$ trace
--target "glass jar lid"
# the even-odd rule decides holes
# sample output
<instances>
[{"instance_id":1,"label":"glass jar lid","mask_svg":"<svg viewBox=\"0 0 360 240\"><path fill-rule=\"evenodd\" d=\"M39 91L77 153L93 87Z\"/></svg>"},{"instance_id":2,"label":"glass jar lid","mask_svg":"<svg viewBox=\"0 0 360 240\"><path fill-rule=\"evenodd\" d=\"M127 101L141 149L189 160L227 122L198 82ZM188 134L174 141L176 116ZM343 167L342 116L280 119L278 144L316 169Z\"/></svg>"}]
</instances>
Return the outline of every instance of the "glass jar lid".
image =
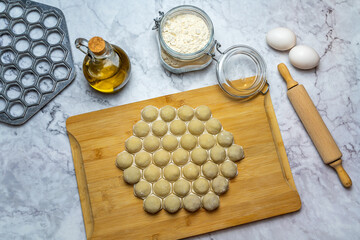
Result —
<instances>
[{"instance_id":1,"label":"glass jar lid","mask_svg":"<svg viewBox=\"0 0 360 240\"><path fill-rule=\"evenodd\" d=\"M235 45L222 52L218 49L222 46L217 42L216 48L221 54L220 58L216 59L217 63L217 71L216 71L218 83L222 90L232 97L238 99L247 100L255 96L259 93L266 94L269 89L269 86L266 79L266 65L260 54L254 49L245 45Z\"/></svg>"}]
</instances>

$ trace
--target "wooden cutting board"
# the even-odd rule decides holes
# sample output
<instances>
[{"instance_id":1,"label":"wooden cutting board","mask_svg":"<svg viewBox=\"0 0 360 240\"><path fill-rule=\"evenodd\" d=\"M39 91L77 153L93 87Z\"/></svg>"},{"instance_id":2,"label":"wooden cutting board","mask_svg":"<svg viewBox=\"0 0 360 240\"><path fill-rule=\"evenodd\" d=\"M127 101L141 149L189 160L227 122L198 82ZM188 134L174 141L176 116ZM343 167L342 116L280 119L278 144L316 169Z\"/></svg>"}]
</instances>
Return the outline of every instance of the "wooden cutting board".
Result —
<instances>
[{"instance_id":1,"label":"wooden cutting board","mask_svg":"<svg viewBox=\"0 0 360 240\"><path fill-rule=\"evenodd\" d=\"M302 204L294 183L269 93L265 95L260 94L248 102L241 102L229 98L223 94L217 85L156 98L102 110L71 117L67 119L67 129L70 141L87 237L93 239L175 239L188 237L271 217L299 210ZM183 209L175 214L170 214L163 210L155 215L148 214L142 209L143 201L133 196L133 186L125 184L122 178L122 171L116 168L115 163L116 154L124 150L124 143L127 138L132 135L132 127L140 118L140 110L149 104L160 108L166 105L170 105L177 108L185 104L194 108L200 105L208 105L211 109L214 117L220 120L225 130L230 131L234 136L235 143L243 145L246 157L238 165L239 174L236 178L230 181L230 190L225 194L220 196L220 208L212 212L202 209L194 213L189 213Z\"/></svg>"}]
</instances>

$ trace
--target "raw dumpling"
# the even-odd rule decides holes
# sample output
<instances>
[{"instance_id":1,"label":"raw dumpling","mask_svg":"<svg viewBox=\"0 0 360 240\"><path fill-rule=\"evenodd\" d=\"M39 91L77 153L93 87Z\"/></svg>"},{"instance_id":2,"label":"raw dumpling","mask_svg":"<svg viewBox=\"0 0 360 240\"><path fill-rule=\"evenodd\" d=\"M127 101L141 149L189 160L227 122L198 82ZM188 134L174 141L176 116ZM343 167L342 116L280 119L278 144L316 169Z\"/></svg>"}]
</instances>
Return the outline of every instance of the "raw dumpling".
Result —
<instances>
[{"instance_id":1,"label":"raw dumpling","mask_svg":"<svg viewBox=\"0 0 360 240\"><path fill-rule=\"evenodd\" d=\"M160 168L156 167L155 165L151 164L151 165L147 167L144 171L144 178L149 182L154 182L158 180L160 176Z\"/></svg>"},{"instance_id":2,"label":"raw dumpling","mask_svg":"<svg viewBox=\"0 0 360 240\"><path fill-rule=\"evenodd\" d=\"M123 170L131 166L133 162L133 158L132 155L125 151L120 153L119 153L116 158L116 162L115 163L117 167Z\"/></svg>"},{"instance_id":3,"label":"raw dumpling","mask_svg":"<svg viewBox=\"0 0 360 240\"><path fill-rule=\"evenodd\" d=\"M174 151L172 156L173 160L174 163L179 166L185 165L188 162L189 158L189 152L181 148L178 149Z\"/></svg>"},{"instance_id":4,"label":"raw dumpling","mask_svg":"<svg viewBox=\"0 0 360 240\"><path fill-rule=\"evenodd\" d=\"M190 183L187 181L183 179L179 179L179 180L175 182L174 186L174 190L175 194L179 196L179 197L183 197L187 195L189 193L190 189Z\"/></svg>"},{"instance_id":5,"label":"raw dumpling","mask_svg":"<svg viewBox=\"0 0 360 240\"><path fill-rule=\"evenodd\" d=\"M210 134L204 133L206 134L202 134L199 138L199 143L201 147L205 149L209 149L213 147L214 146L216 142L214 136L213 136Z\"/></svg>"},{"instance_id":6,"label":"raw dumpling","mask_svg":"<svg viewBox=\"0 0 360 240\"><path fill-rule=\"evenodd\" d=\"M170 106L167 106L163 107L160 111L160 115L162 119L166 122L169 122L173 120L176 116L176 112L174 108Z\"/></svg>"},{"instance_id":7,"label":"raw dumpling","mask_svg":"<svg viewBox=\"0 0 360 240\"><path fill-rule=\"evenodd\" d=\"M180 171L178 166L174 165L169 165L164 168L164 176L166 180L171 181L176 181L180 176Z\"/></svg>"},{"instance_id":8,"label":"raw dumpling","mask_svg":"<svg viewBox=\"0 0 360 240\"><path fill-rule=\"evenodd\" d=\"M228 147L232 145L233 141L233 137L232 133L225 131L223 131L219 133L217 137L217 140L220 145L224 147Z\"/></svg>"},{"instance_id":9,"label":"raw dumpling","mask_svg":"<svg viewBox=\"0 0 360 240\"><path fill-rule=\"evenodd\" d=\"M228 180L224 177L222 176L218 176L213 180L212 184L212 188L214 192L218 195L220 195L224 193L228 190L229 186Z\"/></svg>"},{"instance_id":10,"label":"raw dumpling","mask_svg":"<svg viewBox=\"0 0 360 240\"><path fill-rule=\"evenodd\" d=\"M182 135L184 134L186 130L186 126L184 122L180 120L173 120L175 121L171 122L170 126L170 130L172 134L177 135L177 136Z\"/></svg>"},{"instance_id":11,"label":"raw dumpling","mask_svg":"<svg viewBox=\"0 0 360 240\"><path fill-rule=\"evenodd\" d=\"M201 202L200 197L197 196L193 194L186 196L183 201L184 207L187 211L192 212L194 212L198 210L201 206Z\"/></svg>"},{"instance_id":12,"label":"raw dumpling","mask_svg":"<svg viewBox=\"0 0 360 240\"><path fill-rule=\"evenodd\" d=\"M242 159L243 157L244 159L244 152L242 146L241 146L234 144L230 147L229 147L227 151L229 159L235 162L236 161L238 161Z\"/></svg>"},{"instance_id":13,"label":"raw dumpling","mask_svg":"<svg viewBox=\"0 0 360 240\"><path fill-rule=\"evenodd\" d=\"M162 139L162 145L164 149L170 152L174 151L177 147L178 145L178 141L176 137L172 135L165 135Z\"/></svg>"},{"instance_id":14,"label":"raw dumpling","mask_svg":"<svg viewBox=\"0 0 360 240\"><path fill-rule=\"evenodd\" d=\"M124 181L129 184L131 184L131 185L136 183L139 182L140 178L141 178L141 174L140 170L136 167L132 166L124 170L123 177Z\"/></svg>"},{"instance_id":15,"label":"raw dumpling","mask_svg":"<svg viewBox=\"0 0 360 240\"><path fill-rule=\"evenodd\" d=\"M196 147L197 142L197 138L190 134L184 134L181 138L180 143L183 149L184 148L186 150L191 150Z\"/></svg>"},{"instance_id":16,"label":"raw dumpling","mask_svg":"<svg viewBox=\"0 0 360 240\"><path fill-rule=\"evenodd\" d=\"M220 170L223 176L230 179L234 178L237 174L237 166L234 162L230 161L226 161L221 165Z\"/></svg>"},{"instance_id":17,"label":"raw dumpling","mask_svg":"<svg viewBox=\"0 0 360 240\"><path fill-rule=\"evenodd\" d=\"M154 196L149 196L144 200L144 204L143 206L145 211L149 213L154 214L160 211L161 209L161 201L158 197Z\"/></svg>"},{"instance_id":18,"label":"raw dumpling","mask_svg":"<svg viewBox=\"0 0 360 240\"><path fill-rule=\"evenodd\" d=\"M209 120L211 116L211 111L209 107L204 105L200 105L202 106L197 107L195 112L195 116L200 120L205 121Z\"/></svg>"},{"instance_id":19,"label":"raw dumpling","mask_svg":"<svg viewBox=\"0 0 360 240\"><path fill-rule=\"evenodd\" d=\"M186 165L183 168L183 173L184 177L190 180L194 180L199 176L200 168L200 167L192 163L190 163Z\"/></svg>"},{"instance_id":20,"label":"raw dumpling","mask_svg":"<svg viewBox=\"0 0 360 240\"><path fill-rule=\"evenodd\" d=\"M224 148L220 146L217 145L213 147L210 151L210 156L213 161L218 164L223 162L224 161L226 157L226 153Z\"/></svg>"},{"instance_id":21,"label":"raw dumpling","mask_svg":"<svg viewBox=\"0 0 360 240\"><path fill-rule=\"evenodd\" d=\"M163 167L167 165L169 163L170 159L170 155L168 151L161 149L157 151L156 151L153 156L154 163L159 167Z\"/></svg>"},{"instance_id":22,"label":"raw dumpling","mask_svg":"<svg viewBox=\"0 0 360 240\"><path fill-rule=\"evenodd\" d=\"M142 143L140 138L132 136L133 137L128 138L125 143L125 147L128 152L131 153L135 153L141 150L142 146Z\"/></svg>"},{"instance_id":23,"label":"raw dumpling","mask_svg":"<svg viewBox=\"0 0 360 240\"><path fill-rule=\"evenodd\" d=\"M205 128L203 123L200 121L196 119L194 119L190 121L188 125L188 129L191 134L198 136L203 133Z\"/></svg>"},{"instance_id":24,"label":"raw dumpling","mask_svg":"<svg viewBox=\"0 0 360 240\"><path fill-rule=\"evenodd\" d=\"M178 211L181 207L181 202L180 198L174 195L169 195L164 201L164 208L167 212L172 213L174 213Z\"/></svg>"},{"instance_id":25,"label":"raw dumpling","mask_svg":"<svg viewBox=\"0 0 360 240\"><path fill-rule=\"evenodd\" d=\"M151 122L155 120L158 116L158 109L153 106L147 106L142 110L141 115L144 121L149 122Z\"/></svg>"},{"instance_id":26,"label":"raw dumpling","mask_svg":"<svg viewBox=\"0 0 360 240\"><path fill-rule=\"evenodd\" d=\"M218 208L220 204L220 201L219 196L211 192L208 192L203 198L202 203L204 208L209 211L212 211Z\"/></svg>"},{"instance_id":27,"label":"raw dumpling","mask_svg":"<svg viewBox=\"0 0 360 240\"><path fill-rule=\"evenodd\" d=\"M154 192L157 196L161 197L165 197L169 194L171 190L171 186L169 182L163 179L160 179L159 181L154 184Z\"/></svg>"},{"instance_id":28,"label":"raw dumpling","mask_svg":"<svg viewBox=\"0 0 360 240\"><path fill-rule=\"evenodd\" d=\"M213 118L209 120L208 120L205 125L207 131L211 134L217 134L221 131L222 127L222 126L219 120L214 118Z\"/></svg>"},{"instance_id":29,"label":"raw dumpling","mask_svg":"<svg viewBox=\"0 0 360 240\"><path fill-rule=\"evenodd\" d=\"M133 133L134 131L135 136L139 137L143 137L147 136L150 130L150 129L149 125L145 122L141 120L139 121L135 124L133 128Z\"/></svg>"},{"instance_id":30,"label":"raw dumpling","mask_svg":"<svg viewBox=\"0 0 360 240\"><path fill-rule=\"evenodd\" d=\"M194 114L194 112L193 108L190 107L186 105L183 106L178 109L178 115L181 120L185 121L189 121L193 118Z\"/></svg>"},{"instance_id":31,"label":"raw dumpling","mask_svg":"<svg viewBox=\"0 0 360 240\"><path fill-rule=\"evenodd\" d=\"M139 197L140 198L144 198L148 196L150 194L151 190L151 185L146 181L139 181L134 187L134 192L135 196Z\"/></svg>"},{"instance_id":32,"label":"raw dumpling","mask_svg":"<svg viewBox=\"0 0 360 240\"><path fill-rule=\"evenodd\" d=\"M208 158L208 154L207 151L202 148L195 148L191 153L191 158L194 163L201 166L204 162L205 163Z\"/></svg>"},{"instance_id":33,"label":"raw dumpling","mask_svg":"<svg viewBox=\"0 0 360 240\"><path fill-rule=\"evenodd\" d=\"M135 157L135 162L138 167L142 169L146 168L151 162L151 155L147 152L142 151L142 152L137 153Z\"/></svg>"},{"instance_id":34,"label":"raw dumpling","mask_svg":"<svg viewBox=\"0 0 360 240\"><path fill-rule=\"evenodd\" d=\"M158 138L154 136L150 135L144 138L144 146L145 150L149 152L153 152L158 149L160 145L160 141L159 138Z\"/></svg>"},{"instance_id":35,"label":"raw dumpling","mask_svg":"<svg viewBox=\"0 0 360 240\"><path fill-rule=\"evenodd\" d=\"M202 170L204 176L209 179L214 179L218 174L219 169L218 168L217 164L214 163L210 161L209 161L203 165Z\"/></svg>"},{"instance_id":36,"label":"raw dumpling","mask_svg":"<svg viewBox=\"0 0 360 240\"><path fill-rule=\"evenodd\" d=\"M153 134L160 137L165 135L166 134L168 130L168 126L167 125L164 121L160 120L155 120L157 121L153 122L152 126L152 130Z\"/></svg>"},{"instance_id":37,"label":"raw dumpling","mask_svg":"<svg viewBox=\"0 0 360 240\"><path fill-rule=\"evenodd\" d=\"M204 195L205 194L209 191L209 186L210 188L209 184L208 180L207 180L203 178L200 178L196 179L193 183L193 188L196 193L200 195Z\"/></svg>"}]
</instances>

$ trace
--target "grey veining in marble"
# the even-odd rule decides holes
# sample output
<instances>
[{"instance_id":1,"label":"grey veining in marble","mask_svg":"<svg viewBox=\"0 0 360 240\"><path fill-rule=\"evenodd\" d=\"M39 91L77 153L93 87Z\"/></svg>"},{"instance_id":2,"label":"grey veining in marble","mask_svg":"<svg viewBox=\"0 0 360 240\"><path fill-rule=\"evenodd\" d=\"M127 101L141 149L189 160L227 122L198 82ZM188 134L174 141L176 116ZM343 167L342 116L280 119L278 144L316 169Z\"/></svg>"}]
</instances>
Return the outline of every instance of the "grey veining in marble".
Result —
<instances>
[{"instance_id":1,"label":"grey veining in marble","mask_svg":"<svg viewBox=\"0 0 360 240\"><path fill-rule=\"evenodd\" d=\"M113 95L104 95L96 92L87 85L82 73L82 61L84 56L73 46L73 54L78 74L74 82L27 123L19 127L0 125L0 239L85 239L85 234L74 169L65 123L69 116L187 90L216 84L215 64L200 72L177 75L166 72L160 65L154 33L151 29L158 10L167 10L179 4L193 4L205 10L214 22L216 39L222 43L223 49L234 44L247 44L258 50L267 62L268 80L271 85L270 92L296 185L302 201L302 209L298 212L199 236L193 239L360 239L360 164L359 160L360 142L360 2L355 0L327 1L297 0L251 1L129 1L41 0L41 2L60 8L66 16L71 42L78 37L89 38L97 34L129 52L133 66L133 74L129 83L120 93ZM304 85L343 153L344 166L353 180L353 187L348 191L342 187L334 171L323 164L320 158L286 96L286 86L275 68L279 62L287 63L294 78ZM279 52L269 48L265 42L265 33L278 25L287 27L296 32L298 43L312 46L321 56L320 66L314 70L302 71L291 67L287 52Z\"/></svg>"}]
</instances>

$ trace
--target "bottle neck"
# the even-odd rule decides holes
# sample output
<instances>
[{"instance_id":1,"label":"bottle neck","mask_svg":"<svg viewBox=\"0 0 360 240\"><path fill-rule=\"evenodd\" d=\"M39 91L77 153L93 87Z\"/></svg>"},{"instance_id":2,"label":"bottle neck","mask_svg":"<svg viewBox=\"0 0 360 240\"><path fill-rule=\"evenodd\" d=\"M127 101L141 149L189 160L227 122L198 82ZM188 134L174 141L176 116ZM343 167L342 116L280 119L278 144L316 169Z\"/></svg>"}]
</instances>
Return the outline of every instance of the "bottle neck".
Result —
<instances>
[{"instance_id":1,"label":"bottle neck","mask_svg":"<svg viewBox=\"0 0 360 240\"><path fill-rule=\"evenodd\" d=\"M102 61L102 60L114 57L113 55L116 54L113 49L111 45L107 42L105 42L105 50L103 54L99 55L98 55L94 53L89 50L89 53L91 57L94 61Z\"/></svg>"}]
</instances>

